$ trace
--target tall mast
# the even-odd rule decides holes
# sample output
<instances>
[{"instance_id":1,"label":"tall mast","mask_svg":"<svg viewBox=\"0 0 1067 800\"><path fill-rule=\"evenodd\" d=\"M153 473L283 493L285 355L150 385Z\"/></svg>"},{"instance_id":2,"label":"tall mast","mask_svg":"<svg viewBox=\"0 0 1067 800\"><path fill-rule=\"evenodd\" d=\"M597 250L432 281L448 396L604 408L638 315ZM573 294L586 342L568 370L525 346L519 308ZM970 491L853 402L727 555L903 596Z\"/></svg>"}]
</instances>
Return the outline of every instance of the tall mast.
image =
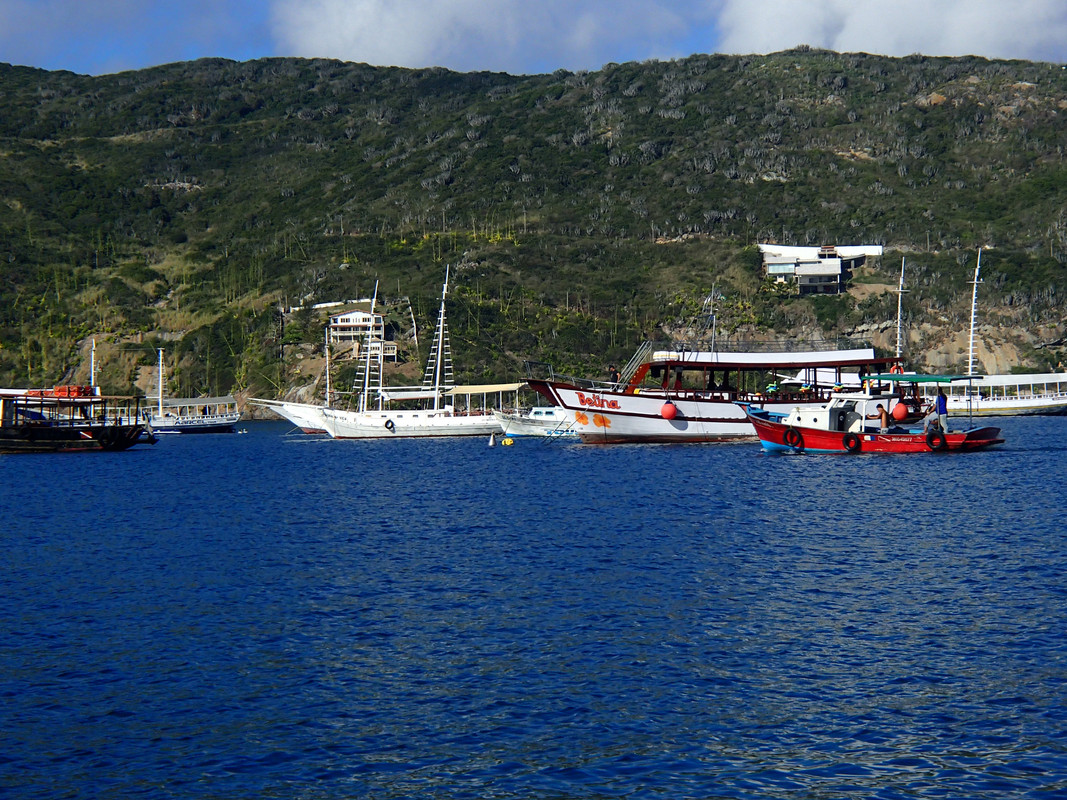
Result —
<instances>
[{"instance_id":1,"label":"tall mast","mask_svg":"<svg viewBox=\"0 0 1067 800\"><path fill-rule=\"evenodd\" d=\"M898 289L898 307L897 330L896 355L898 359L902 357L902 300L903 294L909 291L904 288L905 258L902 256L902 261L900 277Z\"/></svg>"},{"instance_id":2,"label":"tall mast","mask_svg":"<svg viewBox=\"0 0 1067 800\"><path fill-rule=\"evenodd\" d=\"M370 307L370 318L365 339L364 385L360 396L359 411L364 414L367 410L367 397L370 386L370 364L373 334L373 326L374 312L379 282L376 281ZM379 411L381 409L382 403L381 390L378 394Z\"/></svg>"},{"instance_id":3,"label":"tall mast","mask_svg":"<svg viewBox=\"0 0 1067 800\"><path fill-rule=\"evenodd\" d=\"M158 348L157 389L157 409L159 417L163 415L163 348Z\"/></svg>"},{"instance_id":4,"label":"tall mast","mask_svg":"<svg viewBox=\"0 0 1067 800\"><path fill-rule=\"evenodd\" d=\"M95 391L96 384L95 373L95 362L96 344L95 339L92 339L90 366L90 386L94 388L94 394L99 393Z\"/></svg>"},{"instance_id":5,"label":"tall mast","mask_svg":"<svg viewBox=\"0 0 1067 800\"><path fill-rule=\"evenodd\" d=\"M980 282L979 275L982 249L979 247L977 262L972 283L973 287L972 294L972 304L970 326L968 376L975 375L975 329L976 311L977 289Z\"/></svg>"},{"instance_id":6,"label":"tall mast","mask_svg":"<svg viewBox=\"0 0 1067 800\"><path fill-rule=\"evenodd\" d=\"M326 364L325 365L326 384L325 391L325 405L330 408L331 402L330 350L329 345L329 323L327 323L324 332L324 348Z\"/></svg>"},{"instance_id":7,"label":"tall mast","mask_svg":"<svg viewBox=\"0 0 1067 800\"><path fill-rule=\"evenodd\" d=\"M449 265L446 265L446 277L443 285L438 324L438 334L436 339L437 351L435 362L434 379L434 411L439 410L440 404L441 373L445 350L445 339L446 335L445 322L445 302L448 288L449 270Z\"/></svg>"}]
</instances>

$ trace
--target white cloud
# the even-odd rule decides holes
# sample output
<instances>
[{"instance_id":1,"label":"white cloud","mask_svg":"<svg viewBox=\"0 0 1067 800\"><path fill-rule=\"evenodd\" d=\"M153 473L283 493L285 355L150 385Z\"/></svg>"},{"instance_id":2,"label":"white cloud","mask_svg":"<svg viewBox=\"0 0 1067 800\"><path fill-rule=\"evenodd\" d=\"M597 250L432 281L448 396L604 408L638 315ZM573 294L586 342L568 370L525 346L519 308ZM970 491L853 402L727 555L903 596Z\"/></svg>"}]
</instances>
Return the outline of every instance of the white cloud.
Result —
<instances>
[{"instance_id":1,"label":"white cloud","mask_svg":"<svg viewBox=\"0 0 1067 800\"><path fill-rule=\"evenodd\" d=\"M418 67L442 66L457 70L496 70L514 73L566 69L596 69L605 62L686 55L670 43L687 34L695 13L683 3L655 0L273 0L273 31L282 49L295 55L329 57L381 65ZM710 17L705 7L698 3L698 16Z\"/></svg>"},{"instance_id":2,"label":"white cloud","mask_svg":"<svg viewBox=\"0 0 1067 800\"><path fill-rule=\"evenodd\" d=\"M52 69L67 69L94 74L207 56L243 59L272 55L318 57L413 67L438 65L461 71L488 70L527 73L600 68L604 63L687 56L697 52L763 53L805 44L841 51L862 51L892 55L973 55L1067 62L1067 0L182 0L0 0L0 60Z\"/></svg>"},{"instance_id":3,"label":"white cloud","mask_svg":"<svg viewBox=\"0 0 1067 800\"><path fill-rule=\"evenodd\" d=\"M919 52L930 56L982 55L991 58L1014 58L1057 61L1067 60L1067 5L1061 0L765 0L756 4L746 0L723 0L719 23L721 38L717 49L729 53L768 53L802 44L844 52L868 52L899 57Z\"/></svg>"}]
</instances>

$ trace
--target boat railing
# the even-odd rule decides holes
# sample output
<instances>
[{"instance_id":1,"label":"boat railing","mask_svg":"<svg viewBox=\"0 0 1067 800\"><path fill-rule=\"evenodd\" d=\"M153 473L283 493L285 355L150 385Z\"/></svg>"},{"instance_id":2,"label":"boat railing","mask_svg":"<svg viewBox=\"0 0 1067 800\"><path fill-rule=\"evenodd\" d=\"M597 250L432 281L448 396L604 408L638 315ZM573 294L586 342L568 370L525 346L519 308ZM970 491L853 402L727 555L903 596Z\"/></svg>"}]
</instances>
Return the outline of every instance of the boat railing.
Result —
<instances>
[{"instance_id":1,"label":"boat railing","mask_svg":"<svg viewBox=\"0 0 1067 800\"><path fill-rule=\"evenodd\" d=\"M655 353L662 352L680 353L691 352L708 352L711 348L707 341L647 340L641 344L622 370L618 384L610 381L589 379L556 372L553 366L547 362L533 361L524 361L527 377L541 380L564 381L586 389L608 389L627 384L641 365L650 361ZM731 353L735 352L796 353L853 350L872 347L868 341L842 337L819 340L797 340L787 339L758 341L720 336L714 343L715 352Z\"/></svg>"},{"instance_id":2,"label":"boat railing","mask_svg":"<svg viewBox=\"0 0 1067 800\"><path fill-rule=\"evenodd\" d=\"M525 365L527 377L533 379L565 382L571 385L588 390L610 390L626 384L622 379L618 383L610 381L596 380L574 376L556 372L553 366L545 362L525 361Z\"/></svg>"},{"instance_id":3,"label":"boat railing","mask_svg":"<svg viewBox=\"0 0 1067 800\"><path fill-rule=\"evenodd\" d=\"M719 352L762 352L766 353L813 352L840 350L851 350L873 347L869 341L847 337L837 337L818 340L775 339L769 340L754 340L724 337L720 334L716 339L712 349L709 342L700 340L692 341L673 340L645 343L641 348L647 347L649 353L659 351L692 352L706 352L712 350Z\"/></svg>"},{"instance_id":4,"label":"boat railing","mask_svg":"<svg viewBox=\"0 0 1067 800\"><path fill-rule=\"evenodd\" d=\"M49 428L78 427L98 425L117 425L140 424L141 396L118 396L102 397L98 395L87 398L71 399L32 395L14 398L11 421L15 424Z\"/></svg>"},{"instance_id":5,"label":"boat railing","mask_svg":"<svg viewBox=\"0 0 1067 800\"><path fill-rule=\"evenodd\" d=\"M652 354L656 348L655 343L646 340L638 349L620 373L620 383L627 384L641 365L651 359Z\"/></svg>"}]
</instances>

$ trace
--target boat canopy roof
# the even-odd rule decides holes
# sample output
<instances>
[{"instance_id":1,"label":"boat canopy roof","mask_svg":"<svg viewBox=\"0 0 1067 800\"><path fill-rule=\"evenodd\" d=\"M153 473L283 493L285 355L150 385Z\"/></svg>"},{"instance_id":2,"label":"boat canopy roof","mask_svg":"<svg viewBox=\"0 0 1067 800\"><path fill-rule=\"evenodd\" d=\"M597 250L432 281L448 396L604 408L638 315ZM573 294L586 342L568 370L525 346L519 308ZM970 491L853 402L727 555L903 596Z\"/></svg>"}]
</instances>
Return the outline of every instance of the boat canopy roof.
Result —
<instances>
[{"instance_id":1,"label":"boat canopy roof","mask_svg":"<svg viewBox=\"0 0 1067 800\"><path fill-rule=\"evenodd\" d=\"M382 387L380 394L384 400L390 402L414 400L433 399L438 396L438 391L431 387L420 387Z\"/></svg>"},{"instance_id":2,"label":"boat canopy roof","mask_svg":"<svg viewBox=\"0 0 1067 800\"><path fill-rule=\"evenodd\" d=\"M527 385L524 383L503 383L499 384L467 385L453 387L442 393L450 396L484 394L508 391L516 391Z\"/></svg>"},{"instance_id":3,"label":"boat canopy roof","mask_svg":"<svg viewBox=\"0 0 1067 800\"><path fill-rule=\"evenodd\" d=\"M973 381L976 385L985 387L998 386L1025 386L1067 383L1067 373L1062 372L1058 373L1027 373L978 375L968 376L969 380Z\"/></svg>"},{"instance_id":4,"label":"boat canopy roof","mask_svg":"<svg viewBox=\"0 0 1067 800\"><path fill-rule=\"evenodd\" d=\"M864 376L867 380L886 381L921 384L949 384L955 382L968 381L978 376L956 375L949 374L941 375L936 374L924 375L908 373L883 373L881 374L871 374Z\"/></svg>"},{"instance_id":5,"label":"boat canopy roof","mask_svg":"<svg viewBox=\"0 0 1067 800\"><path fill-rule=\"evenodd\" d=\"M165 408L173 408L190 406L221 405L233 405L237 402L231 394L226 396L212 397L184 398L163 398L162 405Z\"/></svg>"},{"instance_id":6,"label":"boat canopy roof","mask_svg":"<svg viewBox=\"0 0 1067 800\"><path fill-rule=\"evenodd\" d=\"M897 358L877 358L873 348L855 348L857 349L772 352L738 352L679 350L662 350L653 352L651 362L694 367L736 368L778 369L789 368L849 366L877 363L893 363Z\"/></svg>"}]
</instances>

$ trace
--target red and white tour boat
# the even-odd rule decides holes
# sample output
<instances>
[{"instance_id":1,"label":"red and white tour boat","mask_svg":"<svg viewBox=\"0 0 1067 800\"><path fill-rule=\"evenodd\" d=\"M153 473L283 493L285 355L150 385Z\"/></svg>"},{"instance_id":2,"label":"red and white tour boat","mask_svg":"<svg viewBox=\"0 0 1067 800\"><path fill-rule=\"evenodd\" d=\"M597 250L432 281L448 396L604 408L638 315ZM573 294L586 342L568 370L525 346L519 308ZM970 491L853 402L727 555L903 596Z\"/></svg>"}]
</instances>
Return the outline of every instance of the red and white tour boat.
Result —
<instances>
[{"instance_id":1,"label":"red and white tour boat","mask_svg":"<svg viewBox=\"0 0 1067 800\"><path fill-rule=\"evenodd\" d=\"M740 352L696 350L678 346L668 350L656 350L649 344L640 349L617 383L586 380L552 374L545 378L531 375L539 365L528 364L527 386L575 416L571 428L584 443L703 442L725 441L755 436L754 428L738 402L774 409L820 406L828 401L834 386L851 385L859 387L863 374L889 368L898 359L876 357L873 348L804 350L799 344L784 352Z\"/></svg>"}]
</instances>

